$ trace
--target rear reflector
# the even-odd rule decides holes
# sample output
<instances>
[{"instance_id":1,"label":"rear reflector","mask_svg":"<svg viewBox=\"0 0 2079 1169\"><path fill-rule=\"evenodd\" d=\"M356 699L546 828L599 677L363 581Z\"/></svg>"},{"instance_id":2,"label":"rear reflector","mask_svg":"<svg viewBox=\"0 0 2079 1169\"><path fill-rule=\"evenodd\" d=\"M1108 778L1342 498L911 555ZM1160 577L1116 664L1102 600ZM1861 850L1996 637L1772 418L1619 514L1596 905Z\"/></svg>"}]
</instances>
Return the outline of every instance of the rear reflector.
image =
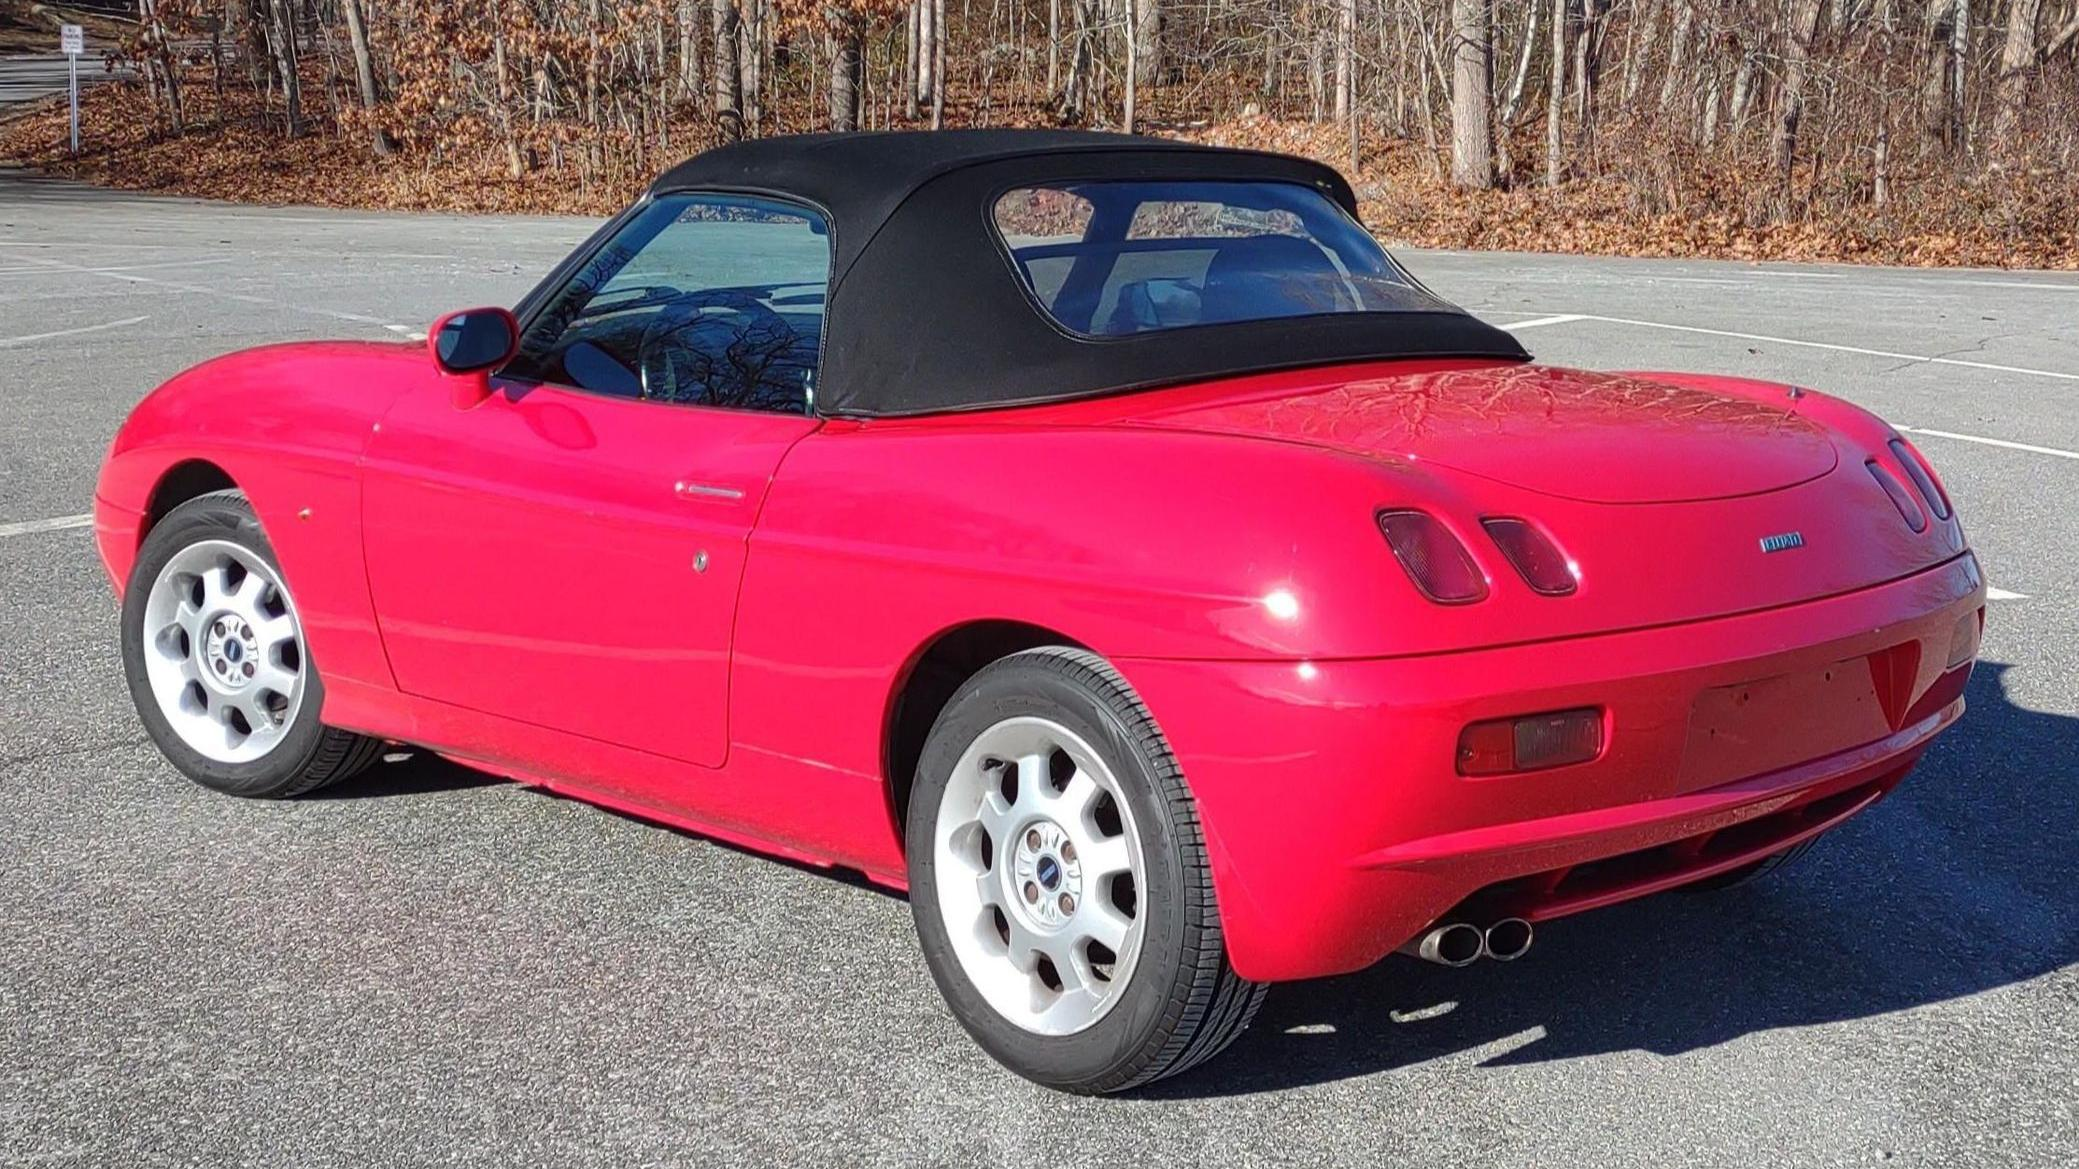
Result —
<instances>
[{"instance_id":1,"label":"rear reflector","mask_svg":"<svg viewBox=\"0 0 2079 1169\"><path fill-rule=\"evenodd\" d=\"M1461 542L1439 521L1425 512L1407 510L1380 512L1377 521L1395 555L1413 583L1429 600L1444 604L1470 603L1487 596L1487 581Z\"/></svg>"},{"instance_id":2,"label":"rear reflector","mask_svg":"<svg viewBox=\"0 0 2079 1169\"><path fill-rule=\"evenodd\" d=\"M1601 753L1603 738L1603 715L1599 707L1569 710L1468 724L1461 734L1457 754L1457 771L1463 776L1484 776L1534 771L1590 761Z\"/></svg>"},{"instance_id":3,"label":"rear reflector","mask_svg":"<svg viewBox=\"0 0 2079 1169\"><path fill-rule=\"evenodd\" d=\"M1926 529L1928 520L1920 507L1907 492L1896 476L1873 459L1866 462L1866 466L1873 477L1884 490L1913 531L1921 532Z\"/></svg>"},{"instance_id":4,"label":"rear reflector","mask_svg":"<svg viewBox=\"0 0 2079 1169\"><path fill-rule=\"evenodd\" d=\"M1510 563L1533 590L1546 596L1564 596L1574 592L1579 584L1574 567L1552 541L1526 520L1512 517L1496 517L1483 520L1482 525Z\"/></svg>"},{"instance_id":5,"label":"rear reflector","mask_svg":"<svg viewBox=\"0 0 2079 1169\"><path fill-rule=\"evenodd\" d=\"M1942 488L1933 475L1932 470L1914 447L1900 439L1895 438L1889 442L1889 447L1933 511L1936 519L1947 520L1951 514L1951 507Z\"/></svg>"},{"instance_id":6,"label":"rear reflector","mask_svg":"<svg viewBox=\"0 0 2079 1169\"><path fill-rule=\"evenodd\" d=\"M1962 616L1953 627L1946 669L1954 669L1973 659L1977 653L1981 642L1984 611L1982 607Z\"/></svg>"}]
</instances>

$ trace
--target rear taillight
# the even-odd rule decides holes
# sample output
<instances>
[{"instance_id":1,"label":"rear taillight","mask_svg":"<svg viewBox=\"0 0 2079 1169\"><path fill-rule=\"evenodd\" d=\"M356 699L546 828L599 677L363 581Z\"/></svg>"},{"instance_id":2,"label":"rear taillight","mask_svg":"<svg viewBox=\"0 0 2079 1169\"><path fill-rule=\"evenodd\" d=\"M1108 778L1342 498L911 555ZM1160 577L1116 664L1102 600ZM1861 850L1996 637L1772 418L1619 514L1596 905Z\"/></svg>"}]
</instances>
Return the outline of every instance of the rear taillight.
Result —
<instances>
[{"instance_id":1,"label":"rear taillight","mask_svg":"<svg viewBox=\"0 0 2079 1169\"><path fill-rule=\"evenodd\" d=\"M1429 600L1443 604L1458 604L1478 601L1487 595L1486 579L1458 538L1435 517L1420 511L1404 510L1381 512L1377 521L1391 548L1412 582Z\"/></svg>"},{"instance_id":2,"label":"rear taillight","mask_svg":"<svg viewBox=\"0 0 2079 1169\"><path fill-rule=\"evenodd\" d=\"M1482 525L1504 556L1533 590L1546 596L1563 596L1573 593L1578 585L1577 569L1552 541L1526 520L1512 517L1497 517L1483 520Z\"/></svg>"},{"instance_id":3,"label":"rear taillight","mask_svg":"<svg viewBox=\"0 0 2079 1169\"><path fill-rule=\"evenodd\" d=\"M1946 521L1952 513L1951 506L1937 478L1918 450L1904 440L1895 438L1889 442L1889 447L1928 504L1937 519Z\"/></svg>"},{"instance_id":4,"label":"rear taillight","mask_svg":"<svg viewBox=\"0 0 2079 1169\"><path fill-rule=\"evenodd\" d=\"M1591 761L1601 753L1603 738L1603 716L1600 708L1582 708L1479 722L1468 725L1461 733L1457 754L1457 771L1464 776L1486 776L1533 771Z\"/></svg>"},{"instance_id":5,"label":"rear taillight","mask_svg":"<svg viewBox=\"0 0 2079 1169\"><path fill-rule=\"evenodd\" d=\"M1872 476L1884 490L1914 532L1925 531L1928 522L1920 507L1912 498L1897 477L1872 458L1866 462L1866 466Z\"/></svg>"}]
</instances>

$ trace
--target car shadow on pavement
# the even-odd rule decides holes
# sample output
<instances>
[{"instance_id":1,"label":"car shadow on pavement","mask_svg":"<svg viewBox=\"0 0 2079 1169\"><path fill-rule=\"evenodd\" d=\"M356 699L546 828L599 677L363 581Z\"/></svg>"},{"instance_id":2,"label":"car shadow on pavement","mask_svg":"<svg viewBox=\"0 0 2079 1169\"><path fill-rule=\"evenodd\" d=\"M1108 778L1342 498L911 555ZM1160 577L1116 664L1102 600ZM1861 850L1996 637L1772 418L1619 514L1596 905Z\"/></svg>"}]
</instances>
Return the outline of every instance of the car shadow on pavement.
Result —
<instances>
[{"instance_id":1,"label":"car shadow on pavement","mask_svg":"<svg viewBox=\"0 0 2079 1169\"><path fill-rule=\"evenodd\" d=\"M320 788L302 797L306 800L341 800L404 796L471 789L507 782L500 777L451 762L429 752L398 748L360 774Z\"/></svg>"},{"instance_id":2,"label":"car shadow on pavement","mask_svg":"<svg viewBox=\"0 0 2079 1169\"><path fill-rule=\"evenodd\" d=\"M1766 1030L1833 1023L1923 1007L2030 980L2079 962L2079 789L2068 778L2079 755L2079 718L2027 710L2008 702L2002 676L2010 667L1985 663L1970 682L1966 717L1934 745L1905 783L1875 809L1834 831L1798 863L1751 885L1711 894L1672 893L1547 924L1524 960L1451 970L1398 956L1352 976L1273 988L1253 1027L1223 1058L1149 1091L1154 1096L1222 1096L1349 1078L1446 1058L1486 1066L1525 1064L1631 1050L1674 1055Z\"/></svg>"}]
</instances>

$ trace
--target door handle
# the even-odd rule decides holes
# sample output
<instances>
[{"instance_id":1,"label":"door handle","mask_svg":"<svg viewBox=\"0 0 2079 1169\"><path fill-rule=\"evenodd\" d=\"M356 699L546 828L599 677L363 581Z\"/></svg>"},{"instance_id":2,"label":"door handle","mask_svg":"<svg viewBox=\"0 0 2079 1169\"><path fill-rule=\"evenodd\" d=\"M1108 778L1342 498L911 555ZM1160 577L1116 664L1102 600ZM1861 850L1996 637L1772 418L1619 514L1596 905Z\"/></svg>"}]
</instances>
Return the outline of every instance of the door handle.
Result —
<instances>
[{"instance_id":1,"label":"door handle","mask_svg":"<svg viewBox=\"0 0 2079 1169\"><path fill-rule=\"evenodd\" d=\"M688 480L679 480L674 486L674 493L679 497L685 499L701 499L740 500L744 498L745 492L737 488L696 482Z\"/></svg>"}]
</instances>

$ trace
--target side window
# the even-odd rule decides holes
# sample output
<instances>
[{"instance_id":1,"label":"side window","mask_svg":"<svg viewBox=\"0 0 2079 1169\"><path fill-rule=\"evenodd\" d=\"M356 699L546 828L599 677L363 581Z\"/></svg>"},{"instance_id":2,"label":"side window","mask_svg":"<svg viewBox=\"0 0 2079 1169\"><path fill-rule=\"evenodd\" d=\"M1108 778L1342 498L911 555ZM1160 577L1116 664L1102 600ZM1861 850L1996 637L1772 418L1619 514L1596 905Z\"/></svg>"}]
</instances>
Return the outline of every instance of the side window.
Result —
<instances>
[{"instance_id":1,"label":"side window","mask_svg":"<svg viewBox=\"0 0 2079 1169\"><path fill-rule=\"evenodd\" d=\"M1073 247L1081 243L1089 231L1093 210L1090 201L1071 191L1055 188L1025 188L1006 193L994 207L995 221L1033 291L1043 304L1052 307L1075 262Z\"/></svg>"},{"instance_id":2,"label":"side window","mask_svg":"<svg viewBox=\"0 0 2079 1169\"><path fill-rule=\"evenodd\" d=\"M774 200L728 195L681 194L660 197L628 223L547 302L528 330L504 376L654 401L804 414L812 408L830 266L829 232L822 215L810 209Z\"/></svg>"},{"instance_id":3,"label":"side window","mask_svg":"<svg viewBox=\"0 0 2079 1169\"><path fill-rule=\"evenodd\" d=\"M1091 337L1115 337L1199 326L1332 314L1451 310L1404 275L1371 236L1323 191L1291 182L1212 180L1097 180L1009 190L992 207L994 223L1024 282L1042 309L1067 331Z\"/></svg>"}]
</instances>

